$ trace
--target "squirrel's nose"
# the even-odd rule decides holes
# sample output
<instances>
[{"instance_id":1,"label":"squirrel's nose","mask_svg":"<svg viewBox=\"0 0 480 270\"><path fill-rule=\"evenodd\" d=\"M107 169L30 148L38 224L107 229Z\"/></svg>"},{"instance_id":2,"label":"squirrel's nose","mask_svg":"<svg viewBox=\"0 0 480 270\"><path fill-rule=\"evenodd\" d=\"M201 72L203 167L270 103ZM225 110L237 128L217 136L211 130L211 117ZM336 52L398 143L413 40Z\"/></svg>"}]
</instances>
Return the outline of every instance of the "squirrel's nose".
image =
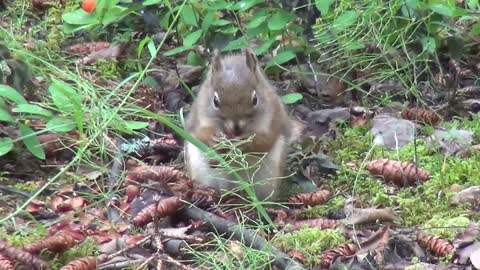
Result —
<instances>
[{"instance_id":1,"label":"squirrel's nose","mask_svg":"<svg viewBox=\"0 0 480 270\"><path fill-rule=\"evenodd\" d=\"M237 137L241 135L242 135L243 123L240 122L242 121L237 121L229 120L225 122L226 135L229 137Z\"/></svg>"}]
</instances>

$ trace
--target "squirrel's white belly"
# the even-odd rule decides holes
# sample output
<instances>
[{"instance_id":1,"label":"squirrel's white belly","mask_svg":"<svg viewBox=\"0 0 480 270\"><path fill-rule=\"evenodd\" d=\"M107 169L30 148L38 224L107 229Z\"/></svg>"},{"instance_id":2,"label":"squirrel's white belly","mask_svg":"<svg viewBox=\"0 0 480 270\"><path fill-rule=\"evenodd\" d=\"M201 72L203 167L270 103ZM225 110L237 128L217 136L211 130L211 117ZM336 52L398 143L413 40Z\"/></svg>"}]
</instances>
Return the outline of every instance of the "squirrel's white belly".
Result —
<instances>
[{"instance_id":1,"label":"squirrel's white belly","mask_svg":"<svg viewBox=\"0 0 480 270\"><path fill-rule=\"evenodd\" d=\"M242 179L253 185L258 198L264 199L270 196L274 198L279 191L279 185L283 172L284 155L286 144L285 138L281 136L277 140L270 152L261 159L257 157L252 157L246 158L247 165L245 169L236 167L233 169L238 169L237 173ZM233 174L229 173L221 168L211 168L207 157L202 151L188 141L185 148L185 159L190 176L193 180L200 184L210 186L218 189L230 191L238 187L238 183Z\"/></svg>"}]
</instances>

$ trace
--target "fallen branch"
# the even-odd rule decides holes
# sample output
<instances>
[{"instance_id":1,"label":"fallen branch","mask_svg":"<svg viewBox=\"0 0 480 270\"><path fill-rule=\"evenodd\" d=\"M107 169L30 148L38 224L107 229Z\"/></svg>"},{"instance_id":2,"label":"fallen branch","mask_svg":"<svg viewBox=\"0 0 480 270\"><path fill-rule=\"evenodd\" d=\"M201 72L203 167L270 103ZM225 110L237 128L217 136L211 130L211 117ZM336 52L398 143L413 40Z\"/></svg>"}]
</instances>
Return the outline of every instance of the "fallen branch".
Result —
<instances>
[{"instance_id":1,"label":"fallen branch","mask_svg":"<svg viewBox=\"0 0 480 270\"><path fill-rule=\"evenodd\" d=\"M279 268L287 270L294 270L305 269L302 265L290 258L284 253L274 247L254 231L249 229L245 229L238 224L231 222L216 216L208 212L193 206L194 207L186 207L179 211L182 216L192 219L205 221L209 228L220 233L228 234L227 239L231 236L241 241L246 245L255 249L269 252L273 260L272 263Z\"/></svg>"}]
</instances>

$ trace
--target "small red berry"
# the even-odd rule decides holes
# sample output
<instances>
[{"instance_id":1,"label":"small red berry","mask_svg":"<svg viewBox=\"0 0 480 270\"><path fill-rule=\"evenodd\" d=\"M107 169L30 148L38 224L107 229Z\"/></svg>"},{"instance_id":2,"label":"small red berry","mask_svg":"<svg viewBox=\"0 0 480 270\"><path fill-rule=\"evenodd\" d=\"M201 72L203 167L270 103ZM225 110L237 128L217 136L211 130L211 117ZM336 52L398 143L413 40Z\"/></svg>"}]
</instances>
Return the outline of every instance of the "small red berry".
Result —
<instances>
[{"instance_id":1,"label":"small red berry","mask_svg":"<svg viewBox=\"0 0 480 270\"><path fill-rule=\"evenodd\" d=\"M82 4L82 8L85 12L90 13L95 10L96 6L96 1L94 0L83 0Z\"/></svg>"}]
</instances>

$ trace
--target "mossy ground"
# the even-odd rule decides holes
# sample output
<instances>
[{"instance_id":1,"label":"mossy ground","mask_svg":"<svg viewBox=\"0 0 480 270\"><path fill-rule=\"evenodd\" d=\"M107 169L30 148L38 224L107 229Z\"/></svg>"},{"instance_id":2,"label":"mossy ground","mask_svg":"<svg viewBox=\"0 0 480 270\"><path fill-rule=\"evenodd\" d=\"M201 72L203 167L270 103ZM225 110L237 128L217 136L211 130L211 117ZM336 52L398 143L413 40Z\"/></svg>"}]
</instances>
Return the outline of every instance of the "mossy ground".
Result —
<instances>
[{"instance_id":1,"label":"mossy ground","mask_svg":"<svg viewBox=\"0 0 480 270\"><path fill-rule=\"evenodd\" d=\"M453 205L449 203L450 198L461 189L480 184L480 153L474 153L468 158L443 155L437 151L428 148L422 135L431 134L432 127L423 127L416 143L416 156L413 143L395 150L388 150L378 146L373 146L373 136L364 128L348 128L343 129L343 136L336 139L329 144L329 154L341 167L336 176L326 182L330 190L343 191L342 196L337 196L324 205L314 207L304 210L309 218L325 216L341 210L345 203L345 198L353 195L359 198L364 207L382 207L395 208L400 218L396 225L402 227L423 229L427 232L452 240L458 232L471 223L478 221L479 215L473 211L469 211L465 205ZM373 177L365 170L366 161L385 158L412 162L416 157L419 167L428 170L432 176L430 180L414 187L404 187L400 188L386 183L381 179ZM318 260L318 254L325 250L336 246L344 241L337 230L306 229L280 236L277 241L280 247L286 250L298 249L303 251L307 257L306 261L311 265ZM443 123L444 127L470 130L476 134L480 134L480 116L469 119L458 119L454 121ZM355 164L357 171L351 170L351 163Z\"/></svg>"}]
</instances>

